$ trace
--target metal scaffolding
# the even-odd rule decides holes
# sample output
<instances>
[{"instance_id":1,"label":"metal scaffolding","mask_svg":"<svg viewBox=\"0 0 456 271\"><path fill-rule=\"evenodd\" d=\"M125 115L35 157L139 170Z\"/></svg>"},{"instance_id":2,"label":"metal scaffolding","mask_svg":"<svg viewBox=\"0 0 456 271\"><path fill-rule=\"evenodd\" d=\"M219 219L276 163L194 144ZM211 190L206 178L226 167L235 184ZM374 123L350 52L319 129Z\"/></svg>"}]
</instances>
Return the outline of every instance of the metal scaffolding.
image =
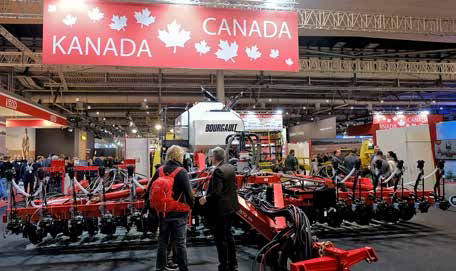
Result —
<instances>
[{"instance_id":1,"label":"metal scaffolding","mask_svg":"<svg viewBox=\"0 0 456 271\"><path fill-rule=\"evenodd\" d=\"M310 58L306 59L301 59L301 72L321 72L344 73L365 73L402 74L437 75L456 76L456 62L445 63L420 61L411 62L403 60L397 61L373 60L353 60L337 58L327 59ZM41 60L41 53L4 52L0 52L0 67L14 67L18 68L29 67L49 67L53 65L43 65L40 60L36 62L32 59Z\"/></svg>"},{"instance_id":2,"label":"metal scaffolding","mask_svg":"<svg viewBox=\"0 0 456 271\"><path fill-rule=\"evenodd\" d=\"M433 75L439 74L440 75L448 75L452 76L456 75L456 63L421 62L397 61L373 60L349 60L337 58L327 59L310 58L308 59L301 59L301 71L310 72L328 72L359 73L380 73L389 74L393 73L398 74L410 74Z\"/></svg>"},{"instance_id":3,"label":"metal scaffolding","mask_svg":"<svg viewBox=\"0 0 456 271\"><path fill-rule=\"evenodd\" d=\"M299 28L318 30L345 31L368 32L398 33L413 34L442 35L456 35L456 18L405 16L390 16L382 14L372 14L355 12L332 10L300 9L298 12L299 20L298 22Z\"/></svg>"},{"instance_id":4,"label":"metal scaffolding","mask_svg":"<svg viewBox=\"0 0 456 271\"><path fill-rule=\"evenodd\" d=\"M17 68L30 67L42 67L41 60L41 53L34 53L12 52L0 52L0 67L13 67ZM36 61L33 60L35 59Z\"/></svg>"}]
</instances>

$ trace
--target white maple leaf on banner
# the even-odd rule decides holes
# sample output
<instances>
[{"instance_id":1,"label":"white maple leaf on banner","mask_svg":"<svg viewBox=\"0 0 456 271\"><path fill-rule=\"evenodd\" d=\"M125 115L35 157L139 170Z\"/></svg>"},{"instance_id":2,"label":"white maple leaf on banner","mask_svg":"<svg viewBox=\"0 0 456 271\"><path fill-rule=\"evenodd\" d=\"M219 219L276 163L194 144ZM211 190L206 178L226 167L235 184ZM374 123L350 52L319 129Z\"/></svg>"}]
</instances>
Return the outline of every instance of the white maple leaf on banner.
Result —
<instances>
[{"instance_id":1,"label":"white maple leaf on banner","mask_svg":"<svg viewBox=\"0 0 456 271\"><path fill-rule=\"evenodd\" d=\"M215 54L216 54L217 58L225 60L225 62L229 60L232 60L230 61L235 62L233 58L237 56L238 46L239 45L235 42L232 42L230 45L228 41L220 40L219 47L219 48Z\"/></svg>"},{"instance_id":2,"label":"white maple leaf on banner","mask_svg":"<svg viewBox=\"0 0 456 271\"><path fill-rule=\"evenodd\" d=\"M195 48L197 52L201 55L205 54L209 52L211 47L206 44L208 43L204 40L200 41L202 42L196 43L195 44Z\"/></svg>"},{"instance_id":3,"label":"white maple leaf on banner","mask_svg":"<svg viewBox=\"0 0 456 271\"><path fill-rule=\"evenodd\" d=\"M278 58L279 54L279 50L277 49L271 49L270 54L270 56L269 54L270 58L274 59Z\"/></svg>"},{"instance_id":4,"label":"white maple leaf on banner","mask_svg":"<svg viewBox=\"0 0 456 271\"><path fill-rule=\"evenodd\" d=\"M294 64L293 60L291 58L287 58L285 61L286 64L290 66Z\"/></svg>"},{"instance_id":5,"label":"white maple leaf on banner","mask_svg":"<svg viewBox=\"0 0 456 271\"><path fill-rule=\"evenodd\" d=\"M109 25L111 29L119 31L122 30L126 31L125 30L126 25L127 27L127 18L128 17L124 16L113 15L112 19L112 23Z\"/></svg>"},{"instance_id":6,"label":"white maple leaf on banner","mask_svg":"<svg viewBox=\"0 0 456 271\"><path fill-rule=\"evenodd\" d=\"M77 17L70 15L72 14L67 14L62 21L65 25L72 27L76 22L77 21Z\"/></svg>"},{"instance_id":7,"label":"white maple leaf on banner","mask_svg":"<svg viewBox=\"0 0 456 271\"><path fill-rule=\"evenodd\" d=\"M251 61L254 60L255 60L261 57L262 53L258 50L257 45L253 45L253 46L249 48L248 46L246 49L246 53L248 57L249 57Z\"/></svg>"},{"instance_id":8,"label":"white maple leaf on banner","mask_svg":"<svg viewBox=\"0 0 456 271\"><path fill-rule=\"evenodd\" d=\"M104 13L101 13L97 6L91 10L88 10L88 15L90 19L94 22L100 21L100 20L104 18Z\"/></svg>"},{"instance_id":9,"label":"white maple leaf on banner","mask_svg":"<svg viewBox=\"0 0 456 271\"><path fill-rule=\"evenodd\" d=\"M56 5L49 4L48 7L48 12L52 13L57 11L57 9Z\"/></svg>"},{"instance_id":10,"label":"white maple leaf on banner","mask_svg":"<svg viewBox=\"0 0 456 271\"><path fill-rule=\"evenodd\" d=\"M165 30L159 30L159 34L158 38L164 43L166 47L174 47L173 53L176 53L176 48L179 47L184 47L186 42L190 39L190 31L185 31L183 28L181 31L181 25L177 24L176 20L175 19L172 23L167 25L167 31Z\"/></svg>"},{"instance_id":11,"label":"white maple leaf on banner","mask_svg":"<svg viewBox=\"0 0 456 271\"><path fill-rule=\"evenodd\" d=\"M140 27L143 28L143 26L148 26L156 21L154 16L150 16L151 14L151 13L147 7L140 12L135 12L134 18L135 16L137 23L138 23L142 26Z\"/></svg>"}]
</instances>

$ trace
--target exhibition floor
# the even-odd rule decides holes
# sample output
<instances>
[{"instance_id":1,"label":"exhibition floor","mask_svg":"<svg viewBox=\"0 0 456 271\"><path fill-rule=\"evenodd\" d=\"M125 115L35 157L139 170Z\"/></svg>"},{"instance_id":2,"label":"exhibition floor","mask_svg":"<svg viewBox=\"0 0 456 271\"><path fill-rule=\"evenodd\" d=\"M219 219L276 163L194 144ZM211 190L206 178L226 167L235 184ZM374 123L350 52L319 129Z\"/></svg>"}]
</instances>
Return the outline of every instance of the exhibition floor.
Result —
<instances>
[{"instance_id":1,"label":"exhibition floor","mask_svg":"<svg viewBox=\"0 0 456 271\"><path fill-rule=\"evenodd\" d=\"M329 229L323 226L315 227L322 240L328 239L335 243L339 248L352 249L364 246L374 246L379 256L379 262L371 265L364 263L355 266L352 270L386 271L391 270L439 271L454 270L456 245L456 209L452 208L445 212L431 207L429 214L419 214L410 221L396 225L376 224L369 226L357 226L344 224L340 229ZM99 271L108 270L154 270L155 262L155 251L144 246L120 250L113 250L67 251L62 251L58 254L39 252L25 248L30 242L20 236L10 236L0 242L0 270L25 270L29 271L40 270L57 270L61 271L74 270L95 270ZM188 249L190 271L217 270L217 255L215 246L193 246ZM251 270L251 262L256 252L256 249L240 246L238 250L238 257L241 271Z\"/></svg>"}]
</instances>

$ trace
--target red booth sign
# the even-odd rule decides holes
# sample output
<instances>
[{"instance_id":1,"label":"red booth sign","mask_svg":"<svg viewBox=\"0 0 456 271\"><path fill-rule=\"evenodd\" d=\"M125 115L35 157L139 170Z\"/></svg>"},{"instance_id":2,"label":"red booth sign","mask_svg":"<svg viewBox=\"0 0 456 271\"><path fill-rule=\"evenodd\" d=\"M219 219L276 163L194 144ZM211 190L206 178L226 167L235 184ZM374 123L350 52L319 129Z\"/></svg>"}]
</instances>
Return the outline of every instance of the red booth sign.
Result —
<instances>
[{"instance_id":1,"label":"red booth sign","mask_svg":"<svg viewBox=\"0 0 456 271\"><path fill-rule=\"evenodd\" d=\"M392 114L384 115L386 114L376 114L373 118L373 124L378 124L380 130L382 130L394 128L398 128L412 126L418 126L424 124L428 124L428 116L424 114L400 114L396 115Z\"/></svg>"},{"instance_id":2,"label":"red booth sign","mask_svg":"<svg viewBox=\"0 0 456 271\"><path fill-rule=\"evenodd\" d=\"M5 93L0 92L0 107L4 107L27 115L54 123L63 126L67 126L68 124L66 118L57 115L45 109L26 102L18 99Z\"/></svg>"},{"instance_id":3,"label":"red booth sign","mask_svg":"<svg viewBox=\"0 0 456 271\"><path fill-rule=\"evenodd\" d=\"M103 1L71 1L45 0L43 22L43 63L49 64L113 65L118 66L148 66L182 68L254 70L299 71L298 32L296 12L228 9L183 5L124 3Z\"/></svg>"}]
</instances>

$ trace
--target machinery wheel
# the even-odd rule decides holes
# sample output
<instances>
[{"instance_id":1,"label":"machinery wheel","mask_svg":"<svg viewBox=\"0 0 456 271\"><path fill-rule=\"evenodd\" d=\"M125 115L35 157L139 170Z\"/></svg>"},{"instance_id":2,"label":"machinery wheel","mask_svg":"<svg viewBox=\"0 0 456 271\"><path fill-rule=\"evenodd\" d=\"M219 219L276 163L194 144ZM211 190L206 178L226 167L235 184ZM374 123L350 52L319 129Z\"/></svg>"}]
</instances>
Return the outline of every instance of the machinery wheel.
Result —
<instances>
[{"instance_id":1,"label":"machinery wheel","mask_svg":"<svg viewBox=\"0 0 456 271\"><path fill-rule=\"evenodd\" d=\"M339 228L343 221L342 213L337 209L335 208L330 208L327 213L327 222L330 227Z\"/></svg>"},{"instance_id":2,"label":"machinery wheel","mask_svg":"<svg viewBox=\"0 0 456 271\"><path fill-rule=\"evenodd\" d=\"M360 203L356 205L355 214L356 220L356 224L357 223L361 225L368 225L370 222L372 218L373 214L372 207L367 205L363 203Z\"/></svg>"},{"instance_id":3,"label":"machinery wheel","mask_svg":"<svg viewBox=\"0 0 456 271\"><path fill-rule=\"evenodd\" d=\"M95 217L89 217L85 219L85 227L87 231L90 236L93 236L98 233L98 219Z\"/></svg>"},{"instance_id":4,"label":"machinery wheel","mask_svg":"<svg viewBox=\"0 0 456 271\"><path fill-rule=\"evenodd\" d=\"M54 223L53 228L50 233L53 238L54 238L60 233L66 233L64 232L68 231L68 221L64 220L55 220Z\"/></svg>"},{"instance_id":5,"label":"machinery wheel","mask_svg":"<svg viewBox=\"0 0 456 271\"><path fill-rule=\"evenodd\" d=\"M396 223L399 221L400 217L400 213L399 209L398 209L392 205L389 205L386 211L386 221L387 221L391 223Z\"/></svg>"},{"instance_id":6,"label":"machinery wheel","mask_svg":"<svg viewBox=\"0 0 456 271\"><path fill-rule=\"evenodd\" d=\"M385 202L383 201L377 204L374 217L376 220L385 221L388 219L388 209L389 205Z\"/></svg>"},{"instance_id":7,"label":"machinery wheel","mask_svg":"<svg viewBox=\"0 0 456 271\"><path fill-rule=\"evenodd\" d=\"M423 201L419 203L418 208L419 209L421 213L427 213L431 205L426 201Z\"/></svg>"},{"instance_id":8,"label":"machinery wheel","mask_svg":"<svg viewBox=\"0 0 456 271\"><path fill-rule=\"evenodd\" d=\"M450 206L456 207L456 195L453 195L449 197L449 203L452 205Z\"/></svg>"},{"instance_id":9,"label":"machinery wheel","mask_svg":"<svg viewBox=\"0 0 456 271\"><path fill-rule=\"evenodd\" d=\"M103 215L100 221L100 232L103 234L108 235L112 235L114 234L116 230L116 226L115 219L110 213L107 213Z\"/></svg>"},{"instance_id":10,"label":"machinery wheel","mask_svg":"<svg viewBox=\"0 0 456 271\"><path fill-rule=\"evenodd\" d=\"M78 240L79 236L81 236L83 232L84 228L84 220L82 216L76 216L70 220L69 231L70 240L73 241L74 241Z\"/></svg>"},{"instance_id":11,"label":"machinery wheel","mask_svg":"<svg viewBox=\"0 0 456 271\"><path fill-rule=\"evenodd\" d=\"M413 217L416 213L415 206L407 203L400 203L399 205L399 209L400 219L406 221L407 221L413 218Z\"/></svg>"},{"instance_id":12,"label":"machinery wheel","mask_svg":"<svg viewBox=\"0 0 456 271\"><path fill-rule=\"evenodd\" d=\"M28 222L24 224L24 228L23 233L24 237L28 238L32 244L37 244L42 241L41 240L40 237L37 232L37 226L29 222Z\"/></svg>"},{"instance_id":13,"label":"machinery wheel","mask_svg":"<svg viewBox=\"0 0 456 271\"><path fill-rule=\"evenodd\" d=\"M451 205L449 201L445 200L441 201L439 203L439 208L444 211L448 210Z\"/></svg>"}]
</instances>

